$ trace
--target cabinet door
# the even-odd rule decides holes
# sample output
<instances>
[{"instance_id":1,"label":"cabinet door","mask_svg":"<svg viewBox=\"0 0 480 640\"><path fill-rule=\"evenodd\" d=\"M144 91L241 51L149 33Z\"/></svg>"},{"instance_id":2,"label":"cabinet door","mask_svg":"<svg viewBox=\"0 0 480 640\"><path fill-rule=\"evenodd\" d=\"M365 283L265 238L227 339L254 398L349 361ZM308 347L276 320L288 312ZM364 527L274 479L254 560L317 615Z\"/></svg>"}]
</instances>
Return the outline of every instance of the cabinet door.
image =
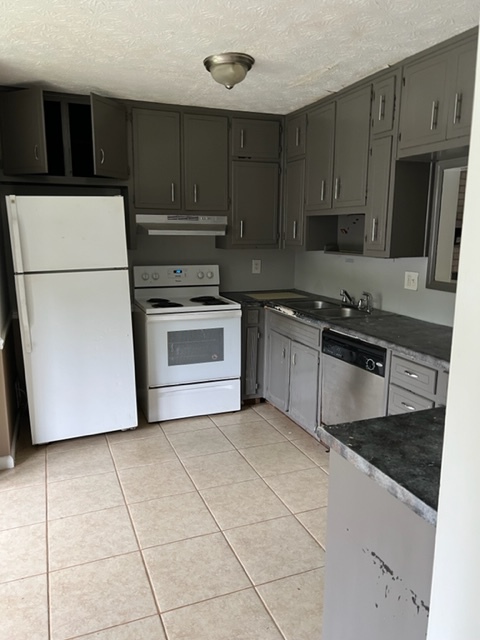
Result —
<instances>
[{"instance_id":1,"label":"cabinet door","mask_svg":"<svg viewBox=\"0 0 480 640\"><path fill-rule=\"evenodd\" d=\"M447 119L447 107L445 98L448 74L448 59L450 54L442 54L431 58L408 65L404 69L403 88L401 101L400 116L400 130L399 149L405 149L445 140Z\"/></svg>"},{"instance_id":2,"label":"cabinet door","mask_svg":"<svg viewBox=\"0 0 480 640\"><path fill-rule=\"evenodd\" d=\"M278 121L243 119L233 118L232 123L232 156L256 159L277 160L280 152L280 124Z\"/></svg>"},{"instance_id":3,"label":"cabinet door","mask_svg":"<svg viewBox=\"0 0 480 640\"><path fill-rule=\"evenodd\" d=\"M386 247L386 236L389 201L390 179L392 160L392 137L386 137L372 140L368 179L368 198L365 225L365 234L364 249L365 253L372 251L384 251Z\"/></svg>"},{"instance_id":4,"label":"cabinet door","mask_svg":"<svg viewBox=\"0 0 480 640\"><path fill-rule=\"evenodd\" d=\"M304 155L306 148L306 114L302 114L291 118L287 117L286 132L286 143L287 159L290 160L293 158Z\"/></svg>"},{"instance_id":5,"label":"cabinet door","mask_svg":"<svg viewBox=\"0 0 480 640\"><path fill-rule=\"evenodd\" d=\"M5 174L37 174L48 173L47 151L43 93L41 89L34 88L2 93L0 107L3 162L3 169Z\"/></svg>"},{"instance_id":6,"label":"cabinet door","mask_svg":"<svg viewBox=\"0 0 480 640\"><path fill-rule=\"evenodd\" d=\"M178 113L144 109L133 109L133 140L134 162L134 198L135 206L139 208L174 209L179 209L181 201L180 180L181 171L180 164L180 117Z\"/></svg>"},{"instance_id":7,"label":"cabinet door","mask_svg":"<svg viewBox=\"0 0 480 640\"><path fill-rule=\"evenodd\" d=\"M292 341L291 345L290 362L291 360L290 374L289 413L292 419L311 431L313 433L317 425L319 390L319 353L308 347Z\"/></svg>"},{"instance_id":8,"label":"cabinet door","mask_svg":"<svg viewBox=\"0 0 480 640\"><path fill-rule=\"evenodd\" d=\"M255 396L258 388L258 353L259 331L258 326L247 326L245 329L244 339L245 337L245 353L244 394L246 396Z\"/></svg>"},{"instance_id":9,"label":"cabinet door","mask_svg":"<svg viewBox=\"0 0 480 640\"><path fill-rule=\"evenodd\" d=\"M287 163L286 172L285 217L285 244L289 246L302 246L304 237L304 193L305 171L305 159L299 159Z\"/></svg>"},{"instance_id":10,"label":"cabinet door","mask_svg":"<svg viewBox=\"0 0 480 640\"><path fill-rule=\"evenodd\" d=\"M333 161L335 115L335 103L333 102L313 110L307 114L306 166L306 190L305 207L307 211L319 211L332 208Z\"/></svg>"},{"instance_id":11,"label":"cabinet door","mask_svg":"<svg viewBox=\"0 0 480 640\"><path fill-rule=\"evenodd\" d=\"M368 166L371 98L371 86L368 85L337 100L337 106L335 130L334 192L333 208L342 208L356 206L364 206L366 202L367 170Z\"/></svg>"},{"instance_id":12,"label":"cabinet door","mask_svg":"<svg viewBox=\"0 0 480 640\"><path fill-rule=\"evenodd\" d=\"M94 175L122 179L128 179L129 170L128 165L126 114L126 108L122 103L93 94L90 97L93 137L94 159Z\"/></svg>"},{"instance_id":13,"label":"cabinet door","mask_svg":"<svg viewBox=\"0 0 480 640\"><path fill-rule=\"evenodd\" d=\"M279 409L283 411L287 410L289 395L290 357L290 340L277 332L271 330L268 335L267 340L267 368L266 391L266 398Z\"/></svg>"},{"instance_id":14,"label":"cabinet door","mask_svg":"<svg viewBox=\"0 0 480 640\"><path fill-rule=\"evenodd\" d=\"M476 40L460 47L455 56L451 55L451 70L450 75L453 81L449 86L449 108L447 130L447 138L452 138L469 135L472 116L473 98L475 78L475 73L477 46Z\"/></svg>"},{"instance_id":15,"label":"cabinet door","mask_svg":"<svg viewBox=\"0 0 480 640\"><path fill-rule=\"evenodd\" d=\"M196 211L225 211L229 208L228 195L228 118L220 116L207 116L188 114L184 115L184 173L185 209Z\"/></svg>"},{"instance_id":16,"label":"cabinet door","mask_svg":"<svg viewBox=\"0 0 480 640\"><path fill-rule=\"evenodd\" d=\"M372 126L372 132L374 135L382 133L387 133L393 129L394 119L395 93L395 76L393 76L377 82L373 84Z\"/></svg>"},{"instance_id":17,"label":"cabinet door","mask_svg":"<svg viewBox=\"0 0 480 640\"><path fill-rule=\"evenodd\" d=\"M232 191L233 195L232 212L233 229L232 236L232 244L244 245L276 246L278 241L278 202L279 180L279 165L275 163L239 161L233 161L232 166Z\"/></svg>"}]
</instances>

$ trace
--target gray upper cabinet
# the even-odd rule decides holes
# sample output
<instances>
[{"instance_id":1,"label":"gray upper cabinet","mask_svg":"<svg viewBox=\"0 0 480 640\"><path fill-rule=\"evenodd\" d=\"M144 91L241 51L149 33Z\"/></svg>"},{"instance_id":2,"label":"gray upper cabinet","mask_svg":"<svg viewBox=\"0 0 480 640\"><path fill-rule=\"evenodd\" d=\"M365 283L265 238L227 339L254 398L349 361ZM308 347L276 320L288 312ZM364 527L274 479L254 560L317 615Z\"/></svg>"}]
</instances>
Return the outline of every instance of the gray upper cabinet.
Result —
<instances>
[{"instance_id":1,"label":"gray upper cabinet","mask_svg":"<svg viewBox=\"0 0 480 640\"><path fill-rule=\"evenodd\" d=\"M333 205L334 209L339 208L363 207L366 203L367 176L370 126L371 86L370 84L344 96L337 100L335 136L334 180Z\"/></svg>"},{"instance_id":2,"label":"gray upper cabinet","mask_svg":"<svg viewBox=\"0 0 480 640\"><path fill-rule=\"evenodd\" d=\"M226 211L229 207L228 182L228 118L221 116L210 116L188 114L184 115L184 175L185 209L195 211Z\"/></svg>"},{"instance_id":3,"label":"gray upper cabinet","mask_svg":"<svg viewBox=\"0 0 480 640\"><path fill-rule=\"evenodd\" d=\"M237 160L232 162L232 225L231 244L238 246L256 246L273 247L278 246L279 163L257 162L252 162Z\"/></svg>"},{"instance_id":4,"label":"gray upper cabinet","mask_svg":"<svg viewBox=\"0 0 480 640\"><path fill-rule=\"evenodd\" d=\"M475 40L467 43L457 49L450 59L450 77L452 81L449 90L449 105L447 127L447 139L455 138L461 136L469 136L472 117L474 87L475 81L475 71L477 48L477 41Z\"/></svg>"},{"instance_id":5,"label":"gray upper cabinet","mask_svg":"<svg viewBox=\"0 0 480 640\"><path fill-rule=\"evenodd\" d=\"M477 39L470 38L457 46L408 64L404 68L403 87L400 111L400 126L399 149L403 156L413 153L421 153L432 150L439 150L461 144L468 144L472 111ZM456 140L465 137L464 141Z\"/></svg>"},{"instance_id":6,"label":"gray upper cabinet","mask_svg":"<svg viewBox=\"0 0 480 640\"><path fill-rule=\"evenodd\" d=\"M2 94L0 105L0 116L4 173L12 175L29 174L41 174L48 173L47 149L43 93L41 89L32 88L18 91L13 91Z\"/></svg>"},{"instance_id":7,"label":"gray upper cabinet","mask_svg":"<svg viewBox=\"0 0 480 640\"><path fill-rule=\"evenodd\" d=\"M280 122L272 120L248 119L232 118L232 156L239 158L245 158L257 160L278 160L280 153Z\"/></svg>"},{"instance_id":8,"label":"gray upper cabinet","mask_svg":"<svg viewBox=\"0 0 480 640\"><path fill-rule=\"evenodd\" d=\"M128 179L128 159L126 129L126 108L122 103L93 94L90 95L93 141L94 175L98 176L115 178L123 180Z\"/></svg>"},{"instance_id":9,"label":"gray upper cabinet","mask_svg":"<svg viewBox=\"0 0 480 640\"><path fill-rule=\"evenodd\" d=\"M287 162L286 170L285 193L285 223L284 227L285 235L285 246L302 246L304 238L304 203L305 181L305 162L304 158Z\"/></svg>"},{"instance_id":10,"label":"gray upper cabinet","mask_svg":"<svg viewBox=\"0 0 480 640\"><path fill-rule=\"evenodd\" d=\"M133 127L134 181L134 203L137 208L149 208L173 210L180 209L181 205L181 175L180 152L180 113L146 109L132 109Z\"/></svg>"},{"instance_id":11,"label":"gray upper cabinet","mask_svg":"<svg viewBox=\"0 0 480 640\"><path fill-rule=\"evenodd\" d=\"M307 212L319 212L330 209L332 205L332 196L335 118L335 101L314 109L307 114L306 166L305 208Z\"/></svg>"},{"instance_id":12,"label":"gray upper cabinet","mask_svg":"<svg viewBox=\"0 0 480 640\"><path fill-rule=\"evenodd\" d=\"M371 131L373 135L385 134L392 131L394 124L396 77L392 76L373 83L373 93L372 116L371 121L372 127Z\"/></svg>"},{"instance_id":13,"label":"gray upper cabinet","mask_svg":"<svg viewBox=\"0 0 480 640\"><path fill-rule=\"evenodd\" d=\"M286 150L287 160L289 160L304 155L306 151L306 114L301 114L296 116L290 117L287 116L286 129Z\"/></svg>"},{"instance_id":14,"label":"gray upper cabinet","mask_svg":"<svg viewBox=\"0 0 480 640\"><path fill-rule=\"evenodd\" d=\"M96 176L124 180L128 178L128 168L126 110L122 103L91 94L90 98L82 96L60 97L48 97L40 89L26 89L4 93L1 102L1 117L3 164L4 173L11 175L36 174L48 174L54 176L91 177Z\"/></svg>"}]
</instances>

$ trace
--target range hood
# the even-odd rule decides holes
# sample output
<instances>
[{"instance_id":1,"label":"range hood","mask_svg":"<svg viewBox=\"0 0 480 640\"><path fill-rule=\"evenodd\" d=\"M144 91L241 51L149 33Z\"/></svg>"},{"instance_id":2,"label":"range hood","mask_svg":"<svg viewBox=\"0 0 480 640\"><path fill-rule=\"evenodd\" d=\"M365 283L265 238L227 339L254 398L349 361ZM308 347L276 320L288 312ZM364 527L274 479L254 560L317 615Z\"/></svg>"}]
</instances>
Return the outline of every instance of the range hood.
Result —
<instances>
[{"instance_id":1,"label":"range hood","mask_svg":"<svg viewBox=\"0 0 480 640\"><path fill-rule=\"evenodd\" d=\"M227 222L227 216L217 216L186 214L136 214L137 228L139 232L150 235L173 235L177 236L181 235L198 236L223 236L226 234Z\"/></svg>"}]
</instances>

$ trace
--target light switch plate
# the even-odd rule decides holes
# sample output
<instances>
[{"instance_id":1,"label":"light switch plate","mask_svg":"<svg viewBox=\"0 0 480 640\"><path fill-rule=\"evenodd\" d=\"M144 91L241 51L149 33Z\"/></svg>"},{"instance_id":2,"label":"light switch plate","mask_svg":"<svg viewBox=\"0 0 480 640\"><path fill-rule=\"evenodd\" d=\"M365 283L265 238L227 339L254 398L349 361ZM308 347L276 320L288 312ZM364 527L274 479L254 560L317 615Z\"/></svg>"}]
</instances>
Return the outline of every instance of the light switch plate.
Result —
<instances>
[{"instance_id":1,"label":"light switch plate","mask_svg":"<svg viewBox=\"0 0 480 640\"><path fill-rule=\"evenodd\" d=\"M404 288L410 290L414 290L414 291L418 290L418 274L419 273L415 272L406 271L405 274Z\"/></svg>"},{"instance_id":2,"label":"light switch plate","mask_svg":"<svg viewBox=\"0 0 480 640\"><path fill-rule=\"evenodd\" d=\"M252 274L260 274L261 272L261 260L259 259L253 259L252 262Z\"/></svg>"}]
</instances>

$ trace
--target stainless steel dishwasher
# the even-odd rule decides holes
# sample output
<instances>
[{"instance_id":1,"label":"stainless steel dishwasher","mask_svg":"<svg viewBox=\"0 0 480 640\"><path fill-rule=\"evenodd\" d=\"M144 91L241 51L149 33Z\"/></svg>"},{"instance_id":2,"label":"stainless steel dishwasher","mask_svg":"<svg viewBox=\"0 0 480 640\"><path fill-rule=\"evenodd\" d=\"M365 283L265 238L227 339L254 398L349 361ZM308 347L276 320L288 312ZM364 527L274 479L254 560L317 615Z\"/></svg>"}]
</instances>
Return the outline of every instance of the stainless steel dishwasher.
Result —
<instances>
[{"instance_id":1,"label":"stainless steel dishwasher","mask_svg":"<svg viewBox=\"0 0 480 640\"><path fill-rule=\"evenodd\" d=\"M385 415L386 407L386 386L385 382L386 350L375 345L329 330L324 330L322 342L322 373L321 422L328 425L376 417Z\"/></svg>"}]
</instances>

